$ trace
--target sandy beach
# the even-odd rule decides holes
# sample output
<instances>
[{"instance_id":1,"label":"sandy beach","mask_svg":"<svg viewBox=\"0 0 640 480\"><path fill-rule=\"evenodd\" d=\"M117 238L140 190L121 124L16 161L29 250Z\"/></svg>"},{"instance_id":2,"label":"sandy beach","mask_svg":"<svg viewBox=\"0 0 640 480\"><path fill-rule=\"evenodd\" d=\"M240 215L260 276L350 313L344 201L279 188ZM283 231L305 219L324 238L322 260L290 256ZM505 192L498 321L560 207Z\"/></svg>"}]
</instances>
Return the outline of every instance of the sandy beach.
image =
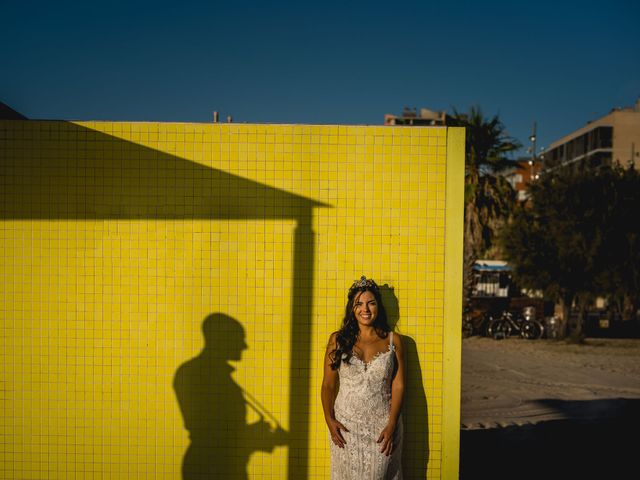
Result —
<instances>
[{"instance_id":1,"label":"sandy beach","mask_svg":"<svg viewBox=\"0 0 640 480\"><path fill-rule=\"evenodd\" d=\"M579 345L549 340L530 341L513 338L498 341L483 337L471 337L463 340L461 432L461 458L460 479L533 478L634 478L635 460L634 441L624 437L636 436L640 422L640 340L592 338Z\"/></svg>"}]
</instances>

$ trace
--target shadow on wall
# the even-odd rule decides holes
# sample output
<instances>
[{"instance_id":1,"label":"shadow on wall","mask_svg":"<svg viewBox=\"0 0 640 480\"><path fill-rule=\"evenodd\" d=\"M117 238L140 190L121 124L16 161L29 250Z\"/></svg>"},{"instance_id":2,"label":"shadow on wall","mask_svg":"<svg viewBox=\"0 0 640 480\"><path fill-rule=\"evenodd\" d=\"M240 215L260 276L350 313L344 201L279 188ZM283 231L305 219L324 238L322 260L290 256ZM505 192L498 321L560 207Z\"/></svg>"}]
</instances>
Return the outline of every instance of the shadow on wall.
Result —
<instances>
[{"instance_id":1,"label":"shadow on wall","mask_svg":"<svg viewBox=\"0 0 640 480\"><path fill-rule=\"evenodd\" d=\"M520 426L477 430L462 430L461 435L460 480L534 479L564 480L571 479L612 479L635 478L637 469L637 433L640 429L640 400L617 398L604 400L570 401L551 399L539 401L555 408L570 418Z\"/></svg>"},{"instance_id":2,"label":"shadow on wall","mask_svg":"<svg viewBox=\"0 0 640 480\"><path fill-rule=\"evenodd\" d=\"M173 155L68 122L0 121L0 219L117 219L162 220L166 219L295 220L301 223L310 222L313 208L327 205Z\"/></svg>"},{"instance_id":3,"label":"shadow on wall","mask_svg":"<svg viewBox=\"0 0 640 480\"><path fill-rule=\"evenodd\" d=\"M289 421L291 440L288 464L289 478L302 478L307 475L309 434L309 384L313 287L315 235L311 227L314 208L328 205L222 171L158 150L153 149L72 123L61 121L17 121L0 121L0 220L31 219L62 220L130 220L206 219L213 220L295 220L296 228L292 242L294 250L290 359ZM213 373L214 377L208 385L220 385L230 404L238 399L238 387L228 380L228 370ZM197 357L189 368L196 371L205 365L209 349L205 348L204 356ZM187 411L195 412L200 408L195 401L186 400ZM230 411L228 422L234 422L242 413ZM116 128L136 128L130 124L114 124ZM217 420L205 418L214 428ZM174 137L167 145L183 140ZM198 458L199 453L191 453L188 458ZM202 247L216 249L217 244Z\"/></svg>"},{"instance_id":4,"label":"shadow on wall","mask_svg":"<svg viewBox=\"0 0 640 480\"><path fill-rule=\"evenodd\" d=\"M247 348L244 329L238 321L222 313L214 313L205 318L202 327L205 344L201 353L178 368L174 380L174 387L186 428L189 432L190 444L185 454L182 469L183 479L188 480L203 478L223 478L246 479L249 456L257 451L271 452L275 446L288 444L287 435L271 414L262 407L248 392L244 391L230 376L234 369L228 362L241 360L242 352ZM252 424L246 424L247 406L259 414L260 420Z\"/></svg>"},{"instance_id":5,"label":"shadow on wall","mask_svg":"<svg viewBox=\"0 0 640 480\"><path fill-rule=\"evenodd\" d=\"M428 407L424 390L421 370L416 343L412 338L402 333L403 344L406 360L406 378L405 395L403 407L403 425L404 429L403 450L403 475L407 478L426 478L429 459L429 444ZM393 288L386 284L379 288L391 328L395 330L400 317L400 310L399 303Z\"/></svg>"}]
</instances>

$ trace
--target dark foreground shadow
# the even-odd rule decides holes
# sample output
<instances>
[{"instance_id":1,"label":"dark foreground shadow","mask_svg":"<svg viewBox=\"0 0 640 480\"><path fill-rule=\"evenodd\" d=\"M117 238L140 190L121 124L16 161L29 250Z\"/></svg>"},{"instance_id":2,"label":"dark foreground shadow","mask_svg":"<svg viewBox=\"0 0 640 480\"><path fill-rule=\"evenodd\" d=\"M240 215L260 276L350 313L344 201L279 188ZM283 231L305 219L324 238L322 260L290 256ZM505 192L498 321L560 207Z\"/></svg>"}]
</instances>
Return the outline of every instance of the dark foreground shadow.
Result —
<instances>
[{"instance_id":1,"label":"dark foreground shadow","mask_svg":"<svg viewBox=\"0 0 640 480\"><path fill-rule=\"evenodd\" d=\"M461 437L460 479L466 480L475 479L578 479L607 478L614 479L637 478L637 436L640 425L640 399L612 399L610 400L576 401L548 400L549 404L566 413L572 419L549 421L527 426L477 430L462 430Z\"/></svg>"},{"instance_id":2,"label":"dark foreground shadow","mask_svg":"<svg viewBox=\"0 0 640 480\"><path fill-rule=\"evenodd\" d=\"M416 343L412 338L402 333L403 346L405 351L406 367L406 376L405 395L402 414L404 431L403 446L403 477L410 479L426 478L427 467L429 460L429 443L428 408ZM380 287L381 297L386 310L390 326L394 329L400 317L400 310L397 298L392 287L385 285Z\"/></svg>"},{"instance_id":3,"label":"dark foreground shadow","mask_svg":"<svg viewBox=\"0 0 640 480\"><path fill-rule=\"evenodd\" d=\"M227 361L241 361L242 351L246 349L244 328L234 319L219 312L208 316L202 325L206 345L199 355L180 366L174 378L174 387L186 429L189 433L190 444L184 456L182 468L183 479L247 479L247 465L251 454L257 451L272 451L275 446L286 444L287 435L268 412L232 379L231 374L234 369ZM245 420L247 408L253 409L261 418L255 423L247 424Z\"/></svg>"}]
</instances>

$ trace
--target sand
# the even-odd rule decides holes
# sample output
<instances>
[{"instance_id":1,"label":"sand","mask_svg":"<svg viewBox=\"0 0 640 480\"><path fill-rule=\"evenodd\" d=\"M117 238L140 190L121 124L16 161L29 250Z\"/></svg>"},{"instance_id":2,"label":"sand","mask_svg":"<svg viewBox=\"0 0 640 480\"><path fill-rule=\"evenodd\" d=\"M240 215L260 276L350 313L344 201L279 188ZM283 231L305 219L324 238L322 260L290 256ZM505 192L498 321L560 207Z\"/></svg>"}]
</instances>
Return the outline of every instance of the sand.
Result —
<instances>
[{"instance_id":1,"label":"sand","mask_svg":"<svg viewBox=\"0 0 640 480\"><path fill-rule=\"evenodd\" d=\"M615 413L606 408L606 401L620 399L640 399L640 339L587 339L585 344L578 345L550 340L528 340L513 338L498 341L483 337L471 337L463 340L463 351L461 424L463 429L487 428L493 426L503 426L533 424L549 420L569 418L601 418ZM589 407L598 406L597 411Z\"/></svg>"},{"instance_id":2,"label":"sand","mask_svg":"<svg viewBox=\"0 0 640 480\"><path fill-rule=\"evenodd\" d=\"M634 439L640 426L640 339L587 339L583 346L548 340L531 341L513 338L498 341L483 337L471 337L463 340L461 423L461 450L460 479L533 478L636 478L628 469L635 469L636 448Z\"/></svg>"}]
</instances>

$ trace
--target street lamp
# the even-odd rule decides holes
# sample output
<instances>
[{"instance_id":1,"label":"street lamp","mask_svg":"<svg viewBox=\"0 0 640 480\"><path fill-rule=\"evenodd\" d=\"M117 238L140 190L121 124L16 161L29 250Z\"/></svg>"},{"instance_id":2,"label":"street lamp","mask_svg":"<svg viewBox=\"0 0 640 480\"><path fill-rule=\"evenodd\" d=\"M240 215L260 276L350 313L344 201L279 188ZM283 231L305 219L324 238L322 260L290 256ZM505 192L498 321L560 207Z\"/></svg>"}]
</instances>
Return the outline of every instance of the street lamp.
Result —
<instances>
[{"instance_id":1,"label":"street lamp","mask_svg":"<svg viewBox=\"0 0 640 480\"><path fill-rule=\"evenodd\" d=\"M534 165L536 158L536 122L534 122L533 127L532 134L528 137L532 144L531 149L530 147L531 158L528 162L530 166L530 179L533 180L533 175Z\"/></svg>"}]
</instances>

